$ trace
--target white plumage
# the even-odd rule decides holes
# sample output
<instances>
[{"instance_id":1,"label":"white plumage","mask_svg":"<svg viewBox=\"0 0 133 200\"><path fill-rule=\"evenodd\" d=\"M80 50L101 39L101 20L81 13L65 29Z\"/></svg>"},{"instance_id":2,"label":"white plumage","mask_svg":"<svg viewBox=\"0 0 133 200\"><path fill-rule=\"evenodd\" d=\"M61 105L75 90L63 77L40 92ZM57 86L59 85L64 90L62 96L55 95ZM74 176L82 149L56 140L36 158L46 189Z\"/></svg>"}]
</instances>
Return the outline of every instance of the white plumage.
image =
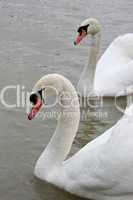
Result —
<instances>
[{"instance_id":1,"label":"white plumage","mask_svg":"<svg viewBox=\"0 0 133 200\"><path fill-rule=\"evenodd\" d=\"M91 39L91 43L89 47L89 52L88 65L85 66L81 75L78 83L77 88L79 95L83 96L84 97L96 95L111 96L119 95L122 96L129 95L127 94L133 93L133 38L133 34L126 34L118 37L112 42L104 53L101 57L99 61L97 61L99 51L101 35L101 30L99 22L95 19L91 18L89 18L82 22L80 26L81 31L85 29L81 27L86 27L89 23L89 25L86 30L86 35L90 35Z\"/></svg>"},{"instance_id":2,"label":"white plumage","mask_svg":"<svg viewBox=\"0 0 133 200\"><path fill-rule=\"evenodd\" d=\"M133 200L133 113L133 106L130 106L126 111L124 115L114 126L85 146L78 152L67 160L65 160L69 152L78 128L80 116L78 98L75 89L69 80L58 74L51 74L45 76L37 82L33 90L35 92L43 88L56 88L59 94L70 94L74 103L67 107L60 107L61 112L54 135L53 136L48 145L41 155L36 164L35 169L35 175L39 178L55 185L71 193L82 197L91 198L95 200ZM62 105L66 105L66 96L62 95L61 98ZM52 95L51 91L47 90L45 94ZM71 115L63 115L66 113Z\"/></svg>"},{"instance_id":3,"label":"white plumage","mask_svg":"<svg viewBox=\"0 0 133 200\"><path fill-rule=\"evenodd\" d=\"M133 88L131 91L129 87L133 86L133 34L126 34L124 35L119 37L115 39L105 52L99 61L98 61L95 74L94 83L94 90L106 96L113 96L117 94L124 95L126 95L130 93L133 93Z\"/></svg>"}]
</instances>

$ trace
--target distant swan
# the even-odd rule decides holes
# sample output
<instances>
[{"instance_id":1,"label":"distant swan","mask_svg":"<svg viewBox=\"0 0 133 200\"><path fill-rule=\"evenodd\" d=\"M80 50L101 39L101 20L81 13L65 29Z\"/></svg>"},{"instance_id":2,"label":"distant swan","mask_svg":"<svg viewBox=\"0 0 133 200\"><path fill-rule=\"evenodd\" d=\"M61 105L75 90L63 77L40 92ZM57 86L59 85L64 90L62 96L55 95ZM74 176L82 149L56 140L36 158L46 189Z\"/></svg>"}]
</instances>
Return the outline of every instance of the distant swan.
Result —
<instances>
[{"instance_id":1,"label":"distant swan","mask_svg":"<svg viewBox=\"0 0 133 200\"><path fill-rule=\"evenodd\" d=\"M79 196L97 200L133 200L133 132L132 134L133 126L133 106L131 106L126 114L114 126L85 146L78 152L70 158L66 160L68 154L71 148L74 138L76 135L78 128L80 116L79 103L75 89L68 79L58 74L50 74L41 78L36 84L30 97L30 101L32 102L33 106L28 116L29 120L33 119L42 105L42 90L45 96L49 96L55 94L55 89L60 101L59 106L60 110L60 114L55 132L52 138L38 160L35 167L35 174L38 178L55 185L71 193ZM50 88L54 88L54 94L52 89Z\"/></svg>"},{"instance_id":2,"label":"distant swan","mask_svg":"<svg viewBox=\"0 0 133 200\"><path fill-rule=\"evenodd\" d=\"M89 94L90 96L95 94L99 95L108 96L115 96L116 94L122 96L133 93L133 87L132 89L133 83L133 34L127 34L120 36L115 39L104 53L98 62L97 62L99 50L101 35L101 28L97 19L89 18L82 22L78 29L79 34L76 39L74 43L75 45L79 44L82 39L86 37L86 35L91 35L91 42L89 50L89 56L88 65L86 65L80 77L77 88L80 95L85 97Z\"/></svg>"}]
</instances>

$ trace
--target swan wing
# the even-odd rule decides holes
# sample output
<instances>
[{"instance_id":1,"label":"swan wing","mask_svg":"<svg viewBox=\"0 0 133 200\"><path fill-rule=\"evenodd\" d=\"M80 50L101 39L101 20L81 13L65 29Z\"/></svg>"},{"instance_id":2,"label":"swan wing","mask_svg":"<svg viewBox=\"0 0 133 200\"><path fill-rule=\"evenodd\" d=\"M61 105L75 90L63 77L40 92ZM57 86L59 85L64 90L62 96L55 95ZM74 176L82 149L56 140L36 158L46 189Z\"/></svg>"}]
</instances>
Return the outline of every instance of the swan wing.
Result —
<instances>
[{"instance_id":1,"label":"swan wing","mask_svg":"<svg viewBox=\"0 0 133 200\"><path fill-rule=\"evenodd\" d=\"M63 180L65 189L75 194L86 197L93 198L98 194L98 198L100 194L109 195L120 195L125 192L133 193L132 191L133 179L133 157L132 153L133 149L133 139L132 141L133 136L132 132L133 128L133 116L125 114L123 118L115 125L93 141L88 144L72 157L63 163L62 169L60 171L61 179L58 177L60 181ZM128 108L128 113L133 112L133 106L130 107L132 108Z\"/></svg>"},{"instance_id":2,"label":"swan wing","mask_svg":"<svg viewBox=\"0 0 133 200\"><path fill-rule=\"evenodd\" d=\"M133 34L126 34L122 36L120 36L114 40L105 52L98 62L95 75L94 86L95 91L104 95L111 96L113 96L118 93L121 92L122 95L125 95L125 91L129 86L133 85Z\"/></svg>"}]
</instances>

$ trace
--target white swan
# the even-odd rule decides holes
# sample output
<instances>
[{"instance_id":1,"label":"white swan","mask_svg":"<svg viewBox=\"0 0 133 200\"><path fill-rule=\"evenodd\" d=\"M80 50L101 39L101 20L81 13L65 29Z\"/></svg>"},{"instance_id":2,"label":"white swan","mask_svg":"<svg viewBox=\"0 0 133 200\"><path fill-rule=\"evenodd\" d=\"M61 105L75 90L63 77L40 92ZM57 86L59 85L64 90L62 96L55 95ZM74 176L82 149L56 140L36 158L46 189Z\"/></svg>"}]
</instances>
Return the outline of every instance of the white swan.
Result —
<instances>
[{"instance_id":1,"label":"white swan","mask_svg":"<svg viewBox=\"0 0 133 200\"><path fill-rule=\"evenodd\" d=\"M99 50L101 28L99 23L96 19L90 18L82 22L78 29L79 34L74 43L79 44L82 39L87 35L91 35L91 42L89 50L89 56L88 65L84 69L82 73L77 87L79 94L85 97L89 94L90 96L96 94L106 96L114 96L117 94L123 96L133 92L133 89L127 89L131 86L133 86L133 34L126 34L122 36L117 37L111 44L105 52L97 63L98 54Z\"/></svg>"},{"instance_id":2,"label":"white swan","mask_svg":"<svg viewBox=\"0 0 133 200\"><path fill-rule=\"evenodd\" d=\"M35 116L42 104L42 89L44 92L45 96L52 95L52 88L55 88L54 91L56 90L60 100L59 106L61 111L58 120L57 126L54 134L48 145L41 155L36 164L35 169L35 175L39 178L55 185L69 192L80 196L97 200L132 200L133 198L133 136L132 132L133 128L133 106L129 108L126 115L114 126L108 130L103 134L91 142L89 143L78 152L70 158L66 160L66 158L69 152L78 128L80 116L79 104L77 95L75 89L68 79L58 74L51 74L43 77L37 82L30 97L30 101L34 104L28 116L30 120Z\"/></svg>"}]
</instances>

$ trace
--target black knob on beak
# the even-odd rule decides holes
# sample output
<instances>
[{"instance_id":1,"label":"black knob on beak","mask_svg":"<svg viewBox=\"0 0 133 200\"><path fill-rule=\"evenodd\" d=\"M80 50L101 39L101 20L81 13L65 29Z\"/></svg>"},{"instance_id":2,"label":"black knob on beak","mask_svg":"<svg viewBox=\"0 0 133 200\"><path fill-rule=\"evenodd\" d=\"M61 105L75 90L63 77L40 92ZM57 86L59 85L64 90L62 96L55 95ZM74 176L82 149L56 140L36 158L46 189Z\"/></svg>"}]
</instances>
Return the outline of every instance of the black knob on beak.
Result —
<instances>
[{"instance_id":1,"label":"black knob on beak","mask_svg":"<svg viewBox=\"0 0 133 200\"><path fill-rule=\"evenodd\" d=\"M34 94L31 94L29 99L31 103L33 103L34 106L37 102L38 98L38 97L36 93L32 93Z\"/></svg>"}]
</instances>

